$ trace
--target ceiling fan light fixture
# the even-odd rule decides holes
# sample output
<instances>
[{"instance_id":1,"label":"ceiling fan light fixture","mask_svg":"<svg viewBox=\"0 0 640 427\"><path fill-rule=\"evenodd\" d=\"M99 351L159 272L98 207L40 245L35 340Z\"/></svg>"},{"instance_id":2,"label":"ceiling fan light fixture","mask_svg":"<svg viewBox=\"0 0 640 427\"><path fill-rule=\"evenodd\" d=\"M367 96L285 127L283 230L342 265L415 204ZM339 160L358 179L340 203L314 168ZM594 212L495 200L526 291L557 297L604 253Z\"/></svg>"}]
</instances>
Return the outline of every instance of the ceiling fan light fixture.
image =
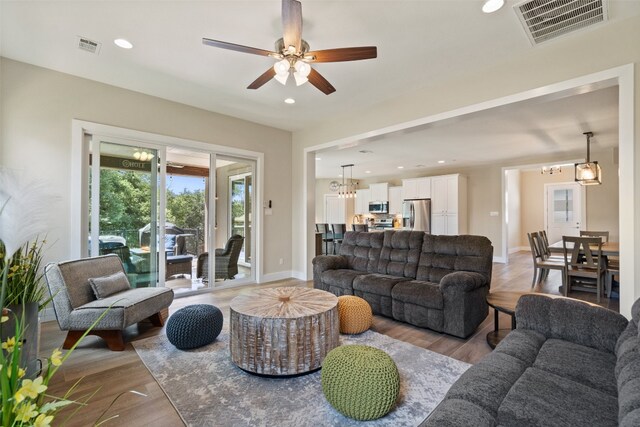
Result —
<instances>
[{"instance_id":1,"label":"ceiling fan light fixture","mask_svg":"<svg viewBox=\"0 0 640 427\"><path fill-rule=\"evenodd\" d=\"M289 76L289 74L287 73L283 75L277 74L274 77L274 78L283 85L286 85L287 80Z\"/></svg>"},{"instance_id":2,"label":"ceiling fan light fixture","mask_svg":"<svg viewBox=\"0 0 640 427\"><path fill-rule=\"evenodd\" d=\"M301 76L299 77L307 78L311 71L311 66L305 62L301 61L296 61L295 65L294 66L296 73L297 73Z\"/></svg>"},{"instance_id":3,"label":"ceiling fan light fixture","mask_svg":"<svg viewBox=\"0 0 640 427\"><path fill-rule=\"evenodd\" d=\"M504 4L504 0L486 0L483 5L481 10L485 13L491 13L495 12L501 8L502 8Z\"/></svg>"},{"instance_id":4,"label":"ceiling fan light fixture","mask_svg":"<svg viewBox=\"0 0 640 427\"><path fill-rule=\"evenodd\" d=\"M291 66L288 60L289 59L284 59L280 61L279 61L274 64L274 69L276 73L276 75L281 76L289 75L288 74L291 67Z\"/></svg>"},{"instance_id":5,"label":"ceiling fan light fixture","mask_svg":"<svg viewBox=\"0 0 640 427\"><path fill-rule=\"evenodd\" d=\"M302 76L298 71L297 71L293 73L297 87L302 85L308 81L307 77Z\"/></svg>"}]
</instances>

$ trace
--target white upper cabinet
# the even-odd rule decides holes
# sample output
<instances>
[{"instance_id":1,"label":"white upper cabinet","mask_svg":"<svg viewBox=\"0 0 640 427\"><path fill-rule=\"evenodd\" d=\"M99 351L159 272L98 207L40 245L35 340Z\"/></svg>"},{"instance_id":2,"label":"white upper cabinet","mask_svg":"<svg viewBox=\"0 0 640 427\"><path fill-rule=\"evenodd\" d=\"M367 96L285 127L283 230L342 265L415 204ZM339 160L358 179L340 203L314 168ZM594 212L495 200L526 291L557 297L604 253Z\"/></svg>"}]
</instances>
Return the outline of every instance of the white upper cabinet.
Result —
<instances>
[{"instance_id":1,"label":"white upper cabinet","mask_svg":"<svg viewBox=\"0 0 640 427\"><path fill-rule=\"evenodd\" d=\"M389 187L389 214L394 215L402 213L402 206L403 200L402 196L403 192L403 187L398 186L396 187Z\"/></svg>"},{"instance_id":2,"label":"white upper cabinet","mask_svg":"<svg viewBox=\"0 0 640 427\"><path fill-rule=\"evenodd\" d=\"M355 200L355 214L363 215L369 213L370 189L359 189L355 191L357 196Z\"/></svg>"},{"instance_id":3,"label":"white upper cabinet","mask_svg":"<svg viewBox=\"0 0 640 427\"><path fill-rule=\"evenodd\" d=\"M375 202L389 202L388 187L388 183L378 183L376 184L371 184L369 188L370 192L370 201Z\"/></svg>"},{"instance_id":4,"label":"white upper cabinet","mask_svg":"<svg viewBox=\"0 0 640 427\"><path fill-rule=\"evenodd\" d=\"M403 200L412 199L426 199L431 198L431 178L428 177L404 179L403 178L402 195Z\"/></svg>"},{"instance_id":5,"label":"white upper cabinet","mask_svg":"<svg viewBox=\"0 0 640 427\"><path fill-rule=\"evenodd\" d=\"M451 175L432 177L432 234L445 235L467 234L467 194L466 177L456 174Z\"/></svg>"}]
</instances>

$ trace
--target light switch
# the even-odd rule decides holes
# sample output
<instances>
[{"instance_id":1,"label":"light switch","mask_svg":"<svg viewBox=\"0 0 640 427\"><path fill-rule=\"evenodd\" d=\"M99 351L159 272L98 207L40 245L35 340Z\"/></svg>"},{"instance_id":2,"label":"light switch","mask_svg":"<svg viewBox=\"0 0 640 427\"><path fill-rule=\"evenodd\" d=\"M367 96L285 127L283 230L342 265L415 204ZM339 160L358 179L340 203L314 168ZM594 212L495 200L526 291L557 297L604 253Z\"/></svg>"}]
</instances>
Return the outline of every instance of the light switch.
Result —
<instances>
[{"instance_id":1,"label":"light switch","mask_svg":"<svg viewBox=\"0 0 640 427\"><path fill-rule=\"evenodd\" d=\"M499 212L497 211L491 211L490 214L490 216L495 217L499 216Z\"/></svg>"}]
</instances>

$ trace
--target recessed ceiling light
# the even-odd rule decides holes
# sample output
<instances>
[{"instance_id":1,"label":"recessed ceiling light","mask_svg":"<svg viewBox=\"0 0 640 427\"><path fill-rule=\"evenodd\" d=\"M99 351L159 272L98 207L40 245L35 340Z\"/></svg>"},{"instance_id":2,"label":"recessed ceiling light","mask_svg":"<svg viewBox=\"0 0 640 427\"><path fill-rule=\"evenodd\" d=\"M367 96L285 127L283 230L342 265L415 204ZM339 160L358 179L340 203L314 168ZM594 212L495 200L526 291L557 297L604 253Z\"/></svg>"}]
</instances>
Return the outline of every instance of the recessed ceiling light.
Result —
<instances>
[{"instance_id":1,"label":"recessed ceiling light","mask_svg":"<svg viewBox=\"0 0 640 427\"><path fill-rule=\"evenodd\" d=\"M495 12L501 8L504 4L504 0L486 0L483 5L481 10L485 13L491 13Z\"/></svg>"},{"instance_id":2,"label":"recessed ceiling light","mask_svg":"<svg viewBox=\"0 0 640 427\"><path fill-rule=\"evenodd\" d=\"M130 49L133 47L132 43L125 39L119 38L120 39L115 39L114 42L118 47L125 49Z\"/></svg>"},{"instance_id":3,"label":"recessed ceiling light","mask_svg":"<svg viewBox=\"0 0 640 427\"><path fill-rule=\"evenodd\" d=\"M365 171L366 174L370 174L372 172L370 171Z\"/></svg>"},{"instance_id":4,"label":"recessed ceiling light","mask_svg":"<svg viewBox=\"0 0 640 427\"><path fill-rule=\"evenodd\" d=\"M317 157L316 156L316 161L318 161L323 160L321 158Z\"/></svg>"},{"instance_id":5,"label":"recessed ceiling light","mask_svg":"<svg viewBox=\"0 0 640 427\"><path fill-rule=\"evenodd\" d=\"M285 103L290 104L294 104L296 101L292 98L288 98L284 100Z\"/></svg>"},{"instance_id":6,"label":"recessed ceiling light","mask_svg":"<svg viewBox=\"0 0 640 427\"><path fill-rule=\"evenodd\" d=\"M438 160L437 163L441 164L445 163L445 160Z\"/></svg>"},{"instance_id":7,"label":"recessed ceiling light","mask_svg":"<svg viewBox=\"0 0 640 427\"><path fill-rule=\"evenodd\" d=\"M404 169L404 166L399 166L396 168L400 169Z\"/></svg>"}]
</instances>

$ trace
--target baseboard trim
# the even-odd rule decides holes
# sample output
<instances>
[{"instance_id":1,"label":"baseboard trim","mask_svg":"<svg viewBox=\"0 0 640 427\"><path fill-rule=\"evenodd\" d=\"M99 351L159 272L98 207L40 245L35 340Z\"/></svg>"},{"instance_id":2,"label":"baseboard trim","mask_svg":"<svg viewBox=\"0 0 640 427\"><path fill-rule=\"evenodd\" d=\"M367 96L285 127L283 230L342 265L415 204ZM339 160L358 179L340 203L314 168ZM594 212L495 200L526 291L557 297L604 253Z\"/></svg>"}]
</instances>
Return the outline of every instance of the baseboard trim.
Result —
<instances>
[{"instance_id":1,"label":"baseboard trim","mask_svg":"<svg viewBox=\"0 0 640 427\"><path fill-rule=\"evenodd\" d=\"M530 251L530 248L526 246L521 246L517 247L509 248L508 254L511 254L516 253L522 251Z\"/></svg>"},{"instance_id":2,"label":"baseboard trim","mask_svg":"<svg viewBox=\"0 0 640 427\"><path fill-rule=\"evenodd\" d=\"M506 261L504 257L493 256L493 262L498 263L506 263Z\"/></svg>"},{"instance_id":3,"label":"baseboard trim","mask_svg":"<svg viewBox=\"0 0 640 427\"><path fill-rule=\"evenodd\" d=\"M307 277L306 273L299 271L292 271L291 274L292 277L299 280L308 280Z\"/></svg>"},{"instance_id":4,"label":"baseboard trim","mask_svg":"<svg viewBox=\"0 0 640 427\"><path fill-rule=\"evenodd\" d=\"M294 277L292 274L292 271L282 271L278 272L263 274L260 283L266 283L275 281L282 280Z\"/></svg>"}]
</instances>

